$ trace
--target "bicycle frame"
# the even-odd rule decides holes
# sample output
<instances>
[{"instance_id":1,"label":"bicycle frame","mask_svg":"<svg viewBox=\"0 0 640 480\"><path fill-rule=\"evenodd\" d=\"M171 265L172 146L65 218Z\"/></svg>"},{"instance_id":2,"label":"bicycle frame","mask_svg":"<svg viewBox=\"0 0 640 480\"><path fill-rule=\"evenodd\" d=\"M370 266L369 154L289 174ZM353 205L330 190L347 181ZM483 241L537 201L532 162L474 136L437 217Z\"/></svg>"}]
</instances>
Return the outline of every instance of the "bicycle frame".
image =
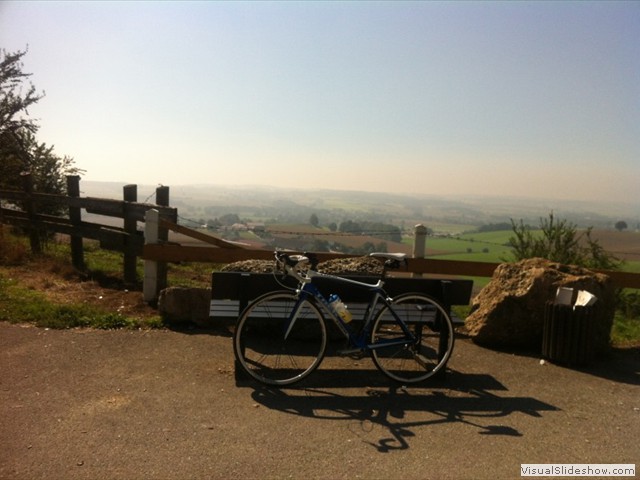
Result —
<instances>
[{"instance_id":1,"label":"bicycle frame","mask_svg":"<svg viewBox=\"0 0 640 480\"><path fill-rule=\"evenodd\" d=\"M394 311L391 300L383 289L384 282L380 280L375 284L371 284L341 277L319 273L314 271L309 271L297 292L298 300L292 311L285 336L286 338L295 324L302 303L312 297L323 306L336 326L348 340L350 346L354 347L358 350L369 351L374 349L407 344L415 342L416 338L401 318ZM335 312L323 294L313 283L313 279L319 277L326 278L336 283L347 284L364 288L370 291L371 296L364 315L362 330L356 334L342 318ZM379 305L387 306L393 317L404 333L404 337L373 344L368 342L369 335L372 321Z\"/></svg>"}]
</instances>

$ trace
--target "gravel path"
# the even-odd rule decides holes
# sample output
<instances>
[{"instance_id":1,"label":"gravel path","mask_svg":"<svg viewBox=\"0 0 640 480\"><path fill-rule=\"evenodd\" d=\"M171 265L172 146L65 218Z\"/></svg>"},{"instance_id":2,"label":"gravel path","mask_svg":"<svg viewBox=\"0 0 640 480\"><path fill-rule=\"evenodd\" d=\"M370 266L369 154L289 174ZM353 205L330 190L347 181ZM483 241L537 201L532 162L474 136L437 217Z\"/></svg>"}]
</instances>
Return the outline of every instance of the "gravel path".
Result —
<instances>
[{"instance_id":1,"label":"gravel path","mask_svg":"<svg viewBox=\"0 0 640 480\"><path fill-rule=\"evenodd\" d=\"M538 357L497 352L481 348L462 338L457 342L447 378L438 384L405 390L390 385L369 361L329 358L300 389L269 390L235 380L231 342L227 332L52 330L0 323L0 479L45 479L338 478L519 478L521 463L640 463L640 355L638 349L615 352L614 357L581 371L541 363Z\"/></svg>"}]
</instances>

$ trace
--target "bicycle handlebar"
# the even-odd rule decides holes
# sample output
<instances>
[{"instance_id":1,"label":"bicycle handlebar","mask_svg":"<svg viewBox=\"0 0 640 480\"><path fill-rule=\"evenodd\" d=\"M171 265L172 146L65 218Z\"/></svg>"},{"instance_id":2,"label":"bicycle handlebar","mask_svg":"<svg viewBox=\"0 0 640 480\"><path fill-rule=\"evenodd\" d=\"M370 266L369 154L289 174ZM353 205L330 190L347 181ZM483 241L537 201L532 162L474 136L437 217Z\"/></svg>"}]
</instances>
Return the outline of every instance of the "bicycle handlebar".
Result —
<instances>
[{"instance_id":1,"label":"bicycle handlebar","mask_svg":"<svg viewBox=\"0 0 640 480\"><path fill-rule=\"evenodd\" d=\"M304 282L306 276L302 273L310 268L308 267L315 268L315 265L311 261L309 257L305 255L301 255L297 254L291 255L285 252L281 252L275 251L274 254L277 265L283 269L286 274L296 278L299 282Z\"/></svg>"}]
</instances>

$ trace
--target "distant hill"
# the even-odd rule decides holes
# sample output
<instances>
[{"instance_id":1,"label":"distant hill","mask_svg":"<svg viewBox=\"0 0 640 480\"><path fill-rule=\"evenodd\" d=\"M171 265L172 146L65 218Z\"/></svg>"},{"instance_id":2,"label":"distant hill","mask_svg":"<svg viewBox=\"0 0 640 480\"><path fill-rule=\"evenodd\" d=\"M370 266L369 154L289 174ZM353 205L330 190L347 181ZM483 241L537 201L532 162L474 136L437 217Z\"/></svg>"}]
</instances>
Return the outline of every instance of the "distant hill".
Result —
<instances>
[{"instance_id":1,"label":"distant hill","mask_svg":"<svg viewBox=\"0 0 640 480\"><path fill-rule=\"evenodd\" d=\"M448 226L439 230L460 231L485 224L523 220L533 225L553 211L556 216L570 221L581 227L591 226L604 229L612 229L616 221L625 220L632 231L640 224L640 206L627 204L586 202L492 196L483 197L453 194L449 196L413 195L320 189L312 190L300 190L261 186L179 185L170 187L170 204L177 207L181 218L203 223L229 213L236 214L243 220L259 222L298 223L307 223L311 214L317 215L321 225L348 220L372 220L395 224L408 229L419 223L429 226ZM82 196L121 199L123 183L87 181L83 180L81 184ZM138 185L138 202L154 202L155 185Z\"/></svg>"}]
</instances>

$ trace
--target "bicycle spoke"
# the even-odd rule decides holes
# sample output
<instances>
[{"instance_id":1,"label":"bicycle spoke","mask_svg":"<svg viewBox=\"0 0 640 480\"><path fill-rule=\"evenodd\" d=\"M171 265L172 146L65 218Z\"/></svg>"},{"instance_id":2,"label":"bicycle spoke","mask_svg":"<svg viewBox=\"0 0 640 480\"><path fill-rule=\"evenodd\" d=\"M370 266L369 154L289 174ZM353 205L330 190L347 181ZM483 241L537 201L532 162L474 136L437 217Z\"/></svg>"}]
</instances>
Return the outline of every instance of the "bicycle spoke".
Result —
<instances>
[{"instance_id":1,"label":"bicycle spoke","mask_svg":"<svg viewBox=\"0 0 640 480\"><path fill-rule=\"evenodd\" d=\"M306 376L318 366L323 357L326 346L326 330L323 317L315 305L307 301L301 304L294 323L292 313L298 302L297 296L289 292L275 292L263 296L251 303L240 316L234 336L234 351L239 363L245 371L258 381L272 385L287 385L300 380Z\"/></svg>"},{"instance_id":2,"label":"bicycle spoke","mask_svg":"<svg viewBox=\"0 0 640 480\"><path fill-rule=\"evenodd\" d=\"M444 368L450 356L453 346L453 325L447 312L437 301L420 294L406 294L395 299L391 306L385 306L378 314L374 323L371 339L373 345L372 358L377 367L389 377L401 382L412 383L425 380ZM413 337L412 341L404 342L399 341L408 336L393 314L400 318ZM442 352L441 345L446 345Z\"/></svg>"}]
</instances>

